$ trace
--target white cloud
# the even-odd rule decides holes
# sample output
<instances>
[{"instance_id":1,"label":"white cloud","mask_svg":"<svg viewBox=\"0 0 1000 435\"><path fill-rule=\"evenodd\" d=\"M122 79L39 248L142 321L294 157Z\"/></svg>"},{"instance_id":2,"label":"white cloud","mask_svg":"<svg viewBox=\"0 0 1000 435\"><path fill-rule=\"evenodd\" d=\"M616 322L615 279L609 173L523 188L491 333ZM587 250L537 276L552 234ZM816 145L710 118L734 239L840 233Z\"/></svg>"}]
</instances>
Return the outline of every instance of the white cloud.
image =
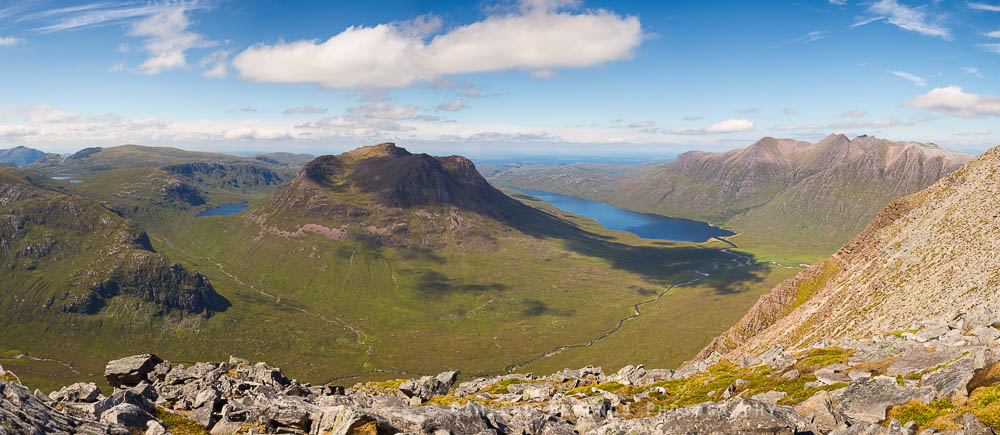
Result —
<instances>
[{"instance_id":1,"label":"white cloud","mask_svg":"<svg viewBox=\"0 0 1000 435\"><path fill-rule=\"evenodd\" d=\"M209 47L217 44L207 40L201 35L187 30L190 24L186 14L188 10L185 4L165 9L132 24L130 34L134 36L147 38L142 49L151 56L138 66L139 71L148 74L156 74L168 70L188 67L185 55L186 50L198 47ZM209 70L217 76L225 73L225 66L221 69Z\"/></svg>"},{"instance_id":2,"label":"white cloud","mask_svg":"<svg viewBox=\"0 0 1000 435\"><path fill-rule=\"evenodd\" d=\"M456 99L450 102L444 103L437 106L438 110L449 111L456 111L460 110L465 107L462 99Z\"/></svg>"},{"instance_id":3,"label":"white cloud","mask_svg":"<svg viewBox=\"0 0 1000 435\"><path fill-rule=\"evenodd\" d=\"M446 75L517 69L536 72L560 68L584 68L632 57L644 37L638 17L623 17L605 10L589 10L582 13L559 12L554 9L568 2L523 2L520 13L492 16L435 36L426 43L427 35L412 30L412 25L405 23L381 24L373 27L353 26L325 41L307 40L252 46L235 57L233 64L244 79L261 82L298 82L315 83L326 88L370 88L406 86L416 82L431 81Z\"/></svg>"},{"instance_id":4,"label":"white cloud","mask_svg":"<svg viewBox=\"0 0 1000 435\"><path fill-rule=\"evenodd\" d=\"M859 118L864 116L867 115L867 112L862 110L850 110L845 112L844 112L839 115L842 118Z\"/></svg>"},{"instance_id":5,"label":"white cloud","mask_svg":"<svg viewBox=\"0 0 1000 435\"><path fill-rule=\"evenodd\" d=\"M112 64L112 65L108 67L107 71L110 72L120 72L124 71L125 67L125 63L124 62L120 62L118 63Z\"/></svg>"},{"instance_id":6,"label":"white cloud","mask_svg":"<svg viewBox=\"0 0 1000 435\"><path fill-rule=\"evenodd\" d=\"M222 78L228 76L228 57L232 54L232 50L217 50L202 58L199 62L199 66L206 69L202 72L202 76L210 78Z\"/></svg>"},{"instance_id":7,"label":"white cloud","mask_svg":"<svg viewBox=\"0 0 1000 435\"><path fill-rule=\"evenodd\" d=\"M125 23L135 19L149 17L159 14L172 9L181 8L188 10L203 9L207 7L196 0L190 0L182 2L173 1L169 2L150 2L142 6L126 3L93 3L85 5L45 10L20 17L18 21L42 21L53 20L48 24L34 29L43 33L83 29L112 24Z\"/></svg>"},{"instance_id":8,"label":"white cloud","mask_svg":"<svg viewBox=\"0 0 1000 435\"><path fill-rule=\"evenodd\" d=\"M968 2L967 4L970 8L978 10L991 11L996 12L1000 12L1000 5L996 5L987 3L977 2Z\"/></svg>"},{"instance_id":9,"label":"white cloud","mask_svg":"<svg viewBox=\"0 0 1000 435\"><path fill-rule=\"evenodd\" d=\"M849 28L854 28L866 25L876 21L882 20L887 17L881 16L872 17L868 18L859 17L858 20L850 25Z\"/></svg>"},{"instance_id":10,"label":"white cloud","mask_svg":"<svg viewBox=\"0 0 1000 435\"><path fill-rule=\"evenodd\" d=\"M634 122L628 125L629 128L649 128L655 126L655 122L650 120L651 121L646 121Z\"/></svg>"},{"instance_id":11,"label":"white cloud","mask_svg":"<svg viewBox=\"0 0 1000 435\"><path fill-rule=\"evenodd\" d=\"M31 105L26 110L26 118L30 121L36 123L56 123L77 120L77 115L67 111L62 110L52 106L46 105Z\"/></svg>"},{"instance_id":12,"label":"white cloud","mask_svg":"<svg viewBox=\"0 0 1000 435\"><path fill-rule=\"evenodd\" d=\"M869 6L869 10L873 13L882 16L886 16L889 23L906 30L913 31L928 36L939 37L946 40L953 39L949 29L941 24L943 16L928 14L926 6L916 7L909 7L901 4L896 0L881 0Z\"/></svg>"},{"instance_id":13,"label":"white cloud","mask_svg":"<svg viewBox=\"0 0 1000 435\"><path fill-rule=\"evenodd\" d=\"M754 131L756 127L754 122L747 119L728 119L716 123L704 128L686 128L673 131L672 133L679 134L720 134L740 132Z\"/></svg>"},{"instance_id":14,"label":"white cloud","mask_svg":"<svg viewBox=\"0 0 1000 435\"><path fill-rule=\"evenodd\" d=\"M835 5L841 6L846 4L846 0L829 0L829 3Z\"/></svg>"},{"instance_id":15,"label":"white cloud","mask_svg":"<svg viewBox=\"0 0 1000 435\"><path fill-rule=\"evenodd\" d=\"M14 139L19 139L28 136L37 135L39 130L35 127L15 125L10 126L0 126L0 138L11 140Z\"/></svg>"},{"instance_id":16,"label":"white cloud","mask_svg":"<svg viewBox=\"0 0 1000 435\"><path fill-rule=\"evenodd\" d=\"M293 137L290 131L279 129L255 128L240 128L238 129L225 130L222 134L222 139L233 140L269 140L290 139Z\"/></svg>"},{"instance_id":17,"label":"white cloud","mask_svg":"<svg viewBox=\"0 0 1000 435\"><path fill-rule=\"evenodd\" d=\"M907 80L917 86L926 86L926 80L923 78L913 74L907 72L901 71L891 71L890 73L896 76Z\"/></svg>"},{"instance_id":18,"label":"white cloud","mask_svg":"<svg viewBox=\"0 0 1000 435\"><path fill-rule=\"evenodd\" d=\"M1000 116L1000 97L994 96L987 96L964 92L961 87L954 85L933 89L927 93L906 101L904 105L908 107L932 110L966 118L976 118L988 116Z\"/></svg>"},{"instance_id":19,"label":"white cloud","mask_svg":"<svg viewBox=\"0 0 1000 435\"><path fill-rule=\"evenodd\" d=\"M10 36L8 37L0 37L0 47L10 47L18 45L24 42L24 40L20 38Z\"/></svg>"},{"instance_id":20,"label":"white cloud","mask_svg":"<svg viewBox=\"0 0 1000 435\"><path fill-rule=\"evenodd\" d=\"M967 74L972 75L978 78L983 78L983 76L978 68L974 67L963 67L963 71Z\"/></svg>"},{"instance_id":21,"label":"white cloud","mask_svg":"<svg viewBox=\"0 0 1000 435\"><path fill-rule=\"evenodd\" d=\"M307 106L289 108L281 112L286 115L301 114L324 114L328 112L328 108L319 108L307 105Z\"/></svg>"},{"instance_id":22,"label":"white cloud","mask_svg":"<svg viewBox=\"0 0 1000 435\"><path fill-rule=\"evenodd\" d=\"M1000 54L1000 43L991 43L987 44L980 44L978 45L988 51L998 54Z\"/></svg>"},{"instance_id":23,"label":"white cloud","mask_svg":"<svg viewBox=\"0 0 1000 435\"><path fill-rule=\"evenodd\" d=\"M1000 38L1000 30L995 30L995 31L984 33L984 37L985 36L992 38Z\"/></svg>"}]
</instances>

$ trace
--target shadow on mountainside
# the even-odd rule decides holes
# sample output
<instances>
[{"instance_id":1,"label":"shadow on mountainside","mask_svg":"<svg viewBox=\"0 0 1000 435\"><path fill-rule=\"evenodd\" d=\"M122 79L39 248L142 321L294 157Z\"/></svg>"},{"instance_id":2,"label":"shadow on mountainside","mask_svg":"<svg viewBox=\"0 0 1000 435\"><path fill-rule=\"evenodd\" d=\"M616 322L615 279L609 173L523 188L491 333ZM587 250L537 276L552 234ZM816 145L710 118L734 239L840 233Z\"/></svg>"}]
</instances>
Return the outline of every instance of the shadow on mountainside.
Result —
<instances>
[{"instance_id":1,"label":"shadow on mountainside","mask_svg":"<svg viewBox=\"0 0 1000 435\"><path fill-rule=\"evenodd\" d=\"M765 270L752 266L737 267L732 257L715 248L693 245L637 246L616 242L610 237L589 232L546 212L508 198L506 200L517 204L505 204L507 223L527 235L538 238L552 238L564 241L564 246L582 255L605 259L615 268L635 273L650 281L664 286L674 284L679 273L697 271L711 273L715 266L726 268L725 279L711 279L712 283L717 283L716 292L722 294L738 293L747 290L746 283L762 281ZM757 264L753 254L741 252L747 259L748 264ZM646 289L631 289L640 294L655 294Z\"/></svg>"}]
</instances>

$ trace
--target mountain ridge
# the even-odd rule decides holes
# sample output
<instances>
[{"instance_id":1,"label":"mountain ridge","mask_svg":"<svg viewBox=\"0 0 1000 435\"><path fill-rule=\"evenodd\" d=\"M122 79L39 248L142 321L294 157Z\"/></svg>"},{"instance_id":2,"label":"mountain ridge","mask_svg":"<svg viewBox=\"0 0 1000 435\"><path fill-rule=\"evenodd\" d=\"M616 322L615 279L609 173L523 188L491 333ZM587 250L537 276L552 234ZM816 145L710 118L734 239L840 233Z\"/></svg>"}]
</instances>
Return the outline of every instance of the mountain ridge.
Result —
<instances>
[{"instance_id":1,"label":"mountain ridge","mask_svg":"<svg viewBox=\"0 0 1000 435\"><path fill-rule=\"evenodd\" d=\"M994 176L1000 169L1000 148L994 148L924 190L896 200L880 212L866 229L830 257L819 262L762 297L740 322L716 339L698 355L701 359L716 351L734 358L761 352L772 345L801 346L823 339L885 331L909 329L915 320L945 321L978 305L1000 302L1000 284L995 278L1000 272L1000 262L997 258L995 211L1000 205L996 195L1000 190Z\"/></svg>"}]
</instances>

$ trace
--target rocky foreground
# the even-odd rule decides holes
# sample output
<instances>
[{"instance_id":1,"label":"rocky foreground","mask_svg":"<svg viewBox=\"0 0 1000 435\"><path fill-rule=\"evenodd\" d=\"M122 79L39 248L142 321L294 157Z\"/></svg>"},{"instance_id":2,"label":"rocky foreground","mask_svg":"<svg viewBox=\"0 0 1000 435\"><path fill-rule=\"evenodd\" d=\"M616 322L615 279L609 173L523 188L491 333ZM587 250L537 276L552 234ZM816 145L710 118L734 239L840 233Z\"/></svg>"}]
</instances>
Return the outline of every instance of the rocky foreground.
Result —
<instances>
[{"instance_id":1,"label":"rocky foreground","mask_svg":"<svg viewBox=\"0 0 1000 435\"><path fill-rule=\"evenodd\" d=\"M439 434L566 434L699 433L934 434L993 434L1000 422L1000 310L978 308L948 322L916 324L911 330L820 345L800 350L773 349L757 357L730 363L715 356L675 371L628 366L611 375L595 367L563 371L543 377L520 374L459 381L458 371L414 379L360 384L350 387L304 384L287 378L280 369L236 358L220 363L198 363L186 368L151 355L132 356L108 363L105 375L114 392L106 397L94 383L77 383L46 395L21 385L14 374L0 370L0 434L83 433L87 434L244 433L357 434L406 433Z\"/></svg>"}]
</instances>

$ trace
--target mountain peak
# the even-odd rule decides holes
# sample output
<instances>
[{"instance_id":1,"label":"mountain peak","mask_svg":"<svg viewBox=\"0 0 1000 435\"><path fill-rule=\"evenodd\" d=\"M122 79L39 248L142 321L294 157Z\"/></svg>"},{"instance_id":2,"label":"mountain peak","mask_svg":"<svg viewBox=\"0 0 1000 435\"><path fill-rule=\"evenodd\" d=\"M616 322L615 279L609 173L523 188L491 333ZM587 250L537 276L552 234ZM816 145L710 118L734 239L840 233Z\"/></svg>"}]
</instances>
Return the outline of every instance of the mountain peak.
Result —
<instances>
[{"instance_id":1,"label":"mountain peak","mask_svg":"<svg viewBox=\"0 0 1000 435\"><path fill-rule=\"evenodd\" d=\"M346 153L345 154L351 157L361 159L361 158L380 157L401 157L411 155L411 153L402 147L398 147L395 143L387 142L374 145L365 146L357 148Z\"/></svg>"}]
</instances>

